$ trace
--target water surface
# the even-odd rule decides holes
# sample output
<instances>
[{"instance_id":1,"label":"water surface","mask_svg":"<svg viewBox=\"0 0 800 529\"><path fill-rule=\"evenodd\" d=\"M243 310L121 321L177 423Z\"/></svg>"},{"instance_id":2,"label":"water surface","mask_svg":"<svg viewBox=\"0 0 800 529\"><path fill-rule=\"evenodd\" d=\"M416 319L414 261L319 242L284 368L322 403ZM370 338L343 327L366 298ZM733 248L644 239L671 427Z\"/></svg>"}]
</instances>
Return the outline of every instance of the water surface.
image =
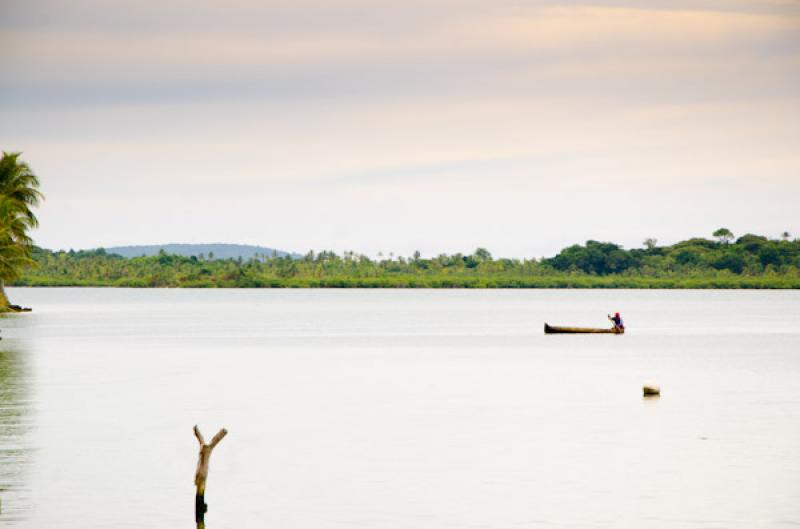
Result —
<instances>
[{"instance_id":1,"label":"water surface","mask_svg":"<svg viewBox=\"0 0 800 529\"><path fill-rule=\"evenodd\" d=\"M197 446L190 429L197 422L208 438L222 425L231 431L212 456L207 495L209 528L487 528L590 527L719 528L798 527L800 514L800 292L575 290L468 291L436 290L209 290L9 289L12 300L36 311L0 318L0 526L27 528L193 527L193 477ZM542 323L598 326L613 309L624 313L627 335L544 336ZM660 399L642 399L640 386L651 379L664 388Z\"/></svg>"}]
</instances>

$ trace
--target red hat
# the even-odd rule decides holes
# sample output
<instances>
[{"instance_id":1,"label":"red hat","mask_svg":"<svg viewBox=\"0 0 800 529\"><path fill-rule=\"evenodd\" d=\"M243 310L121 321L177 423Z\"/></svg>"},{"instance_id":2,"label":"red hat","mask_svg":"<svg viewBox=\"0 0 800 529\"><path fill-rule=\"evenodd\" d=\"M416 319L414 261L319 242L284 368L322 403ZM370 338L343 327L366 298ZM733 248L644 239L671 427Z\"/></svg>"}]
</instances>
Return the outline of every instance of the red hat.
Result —
<instances>
[{"instance_id":1,"label":"red hat","mask_svg":"<svg viewBox=\"0 0 800 529\"><path fill-rule=\"evenodd\" d=\"M616 312L615 315L618 316L621 314L618 312Z\"/></svg>"}]
</instances>

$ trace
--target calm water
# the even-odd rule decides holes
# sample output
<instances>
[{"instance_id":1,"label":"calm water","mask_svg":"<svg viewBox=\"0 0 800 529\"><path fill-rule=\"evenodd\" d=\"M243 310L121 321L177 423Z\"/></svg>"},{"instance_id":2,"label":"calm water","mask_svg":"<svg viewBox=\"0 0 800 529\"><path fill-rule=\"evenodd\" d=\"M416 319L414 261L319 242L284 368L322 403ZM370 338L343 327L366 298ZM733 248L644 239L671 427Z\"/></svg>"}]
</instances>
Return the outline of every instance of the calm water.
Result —
<instances>
[{"instance_id":1,"label":"calm water","mask_svg":"<svg viewBox=\"0 0 800 529\"><path fill-rule=\"evenodd\" d=\"M193 528L193 478L197 446L190 428L197 422L208 438L222 425L231 431L212 456L207 495L209 529L276 528L525 528L554 527L763 528L800 526L800 292L690 291L467 291L10 289L11 299L36 311L0 318L0 526L30 528ZM606 325L605 314L620 309L629 329L625 336L544 336L542 324ZM640 386L651 379L663 387L660 399L642 399Z\"/></svg>"}]
</instances>

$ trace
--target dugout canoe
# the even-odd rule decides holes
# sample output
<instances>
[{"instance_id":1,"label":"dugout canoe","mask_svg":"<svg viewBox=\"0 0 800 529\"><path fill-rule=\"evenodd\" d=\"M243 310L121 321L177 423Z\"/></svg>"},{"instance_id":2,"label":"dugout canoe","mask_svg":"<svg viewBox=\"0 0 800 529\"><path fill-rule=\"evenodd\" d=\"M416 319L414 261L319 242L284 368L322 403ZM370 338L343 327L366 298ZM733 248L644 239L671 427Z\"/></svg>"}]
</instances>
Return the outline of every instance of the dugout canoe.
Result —
<instances>
[{"instance_id":1,"label":"dugout canoe","mask_svg":"<svg viewBox=\"0 0 800 529\"><path fill-rule=\"evenodd\" d=\"M593 328L567 327L551 326L545 322L544 329L545 334L624 334L624 329L608 328Z\"/></svg>"}]
</instances>

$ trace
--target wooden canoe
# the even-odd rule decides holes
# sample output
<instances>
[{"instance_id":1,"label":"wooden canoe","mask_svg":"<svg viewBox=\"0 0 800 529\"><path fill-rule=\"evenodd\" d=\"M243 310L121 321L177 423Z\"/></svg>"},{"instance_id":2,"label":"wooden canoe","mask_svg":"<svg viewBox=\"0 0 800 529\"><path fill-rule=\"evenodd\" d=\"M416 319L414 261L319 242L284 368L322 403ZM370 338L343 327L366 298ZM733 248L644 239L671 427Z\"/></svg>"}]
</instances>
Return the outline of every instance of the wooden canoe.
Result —
<instances>
[{"instance_id":1,"label":"wooden canoe","mask_svg":"<svg viewBox=\"0 0 800 529\"><path fill-rule=\"evenodd\" d=\"M544 330L545 334L624 334L624 329L610 328L591 328L569 327L565 327L551 326L546 323L544 325Z\"/></svg>"}]
</instances>

